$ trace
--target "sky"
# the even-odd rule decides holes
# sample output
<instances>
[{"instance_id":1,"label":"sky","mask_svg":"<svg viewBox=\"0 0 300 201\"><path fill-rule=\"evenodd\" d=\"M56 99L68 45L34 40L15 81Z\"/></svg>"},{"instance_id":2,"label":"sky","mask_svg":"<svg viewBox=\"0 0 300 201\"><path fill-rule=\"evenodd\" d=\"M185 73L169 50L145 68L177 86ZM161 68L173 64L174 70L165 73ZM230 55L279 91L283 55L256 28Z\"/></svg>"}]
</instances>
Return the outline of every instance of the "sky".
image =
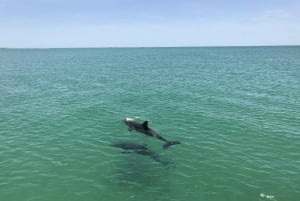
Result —
<instances>
[{"instance_id":1,"label":"sky","mask_svg":"<svg viewBox=\"0 0 300 201\"><path fill-rule=\"evenodd\" d=\"M49 48L82 47L161 47L184 46L244 46L277 45L300 45L300 0L177 0L0 0L0 47L17 48Z\"/></svg>"}]
</instances>

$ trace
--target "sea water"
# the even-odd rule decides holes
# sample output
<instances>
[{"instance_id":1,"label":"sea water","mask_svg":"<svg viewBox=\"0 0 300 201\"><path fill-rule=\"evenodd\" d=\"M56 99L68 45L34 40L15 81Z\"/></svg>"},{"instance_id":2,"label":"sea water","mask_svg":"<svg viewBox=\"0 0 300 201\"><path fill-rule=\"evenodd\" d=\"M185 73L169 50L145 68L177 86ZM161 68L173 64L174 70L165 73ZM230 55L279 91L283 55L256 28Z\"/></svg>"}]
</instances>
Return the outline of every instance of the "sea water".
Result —
<instances>
[{"instance_id":1,"label":"sea water","mask_svg":"<svg viewBox=\"0 0 300 201\"><path fill-rule=\"evenodd\" d=\"M0 49L0 201L63 201L67 200L78 201L193 201L197 200L210 201L269 201L300 201L300 47L217 47L195 48L123 48L67 49ZM161 148L164 142L135 131L129 131L123 120L128 117L140 122L149 121L149 127L155 130L168 140L179 140L181 144L172 146L167 149ZM145 145L168 163L160 163L147 156L134 153L122 153L121 149L109 145L114 142L129 142Z\"/></svg>"}]
</instances>

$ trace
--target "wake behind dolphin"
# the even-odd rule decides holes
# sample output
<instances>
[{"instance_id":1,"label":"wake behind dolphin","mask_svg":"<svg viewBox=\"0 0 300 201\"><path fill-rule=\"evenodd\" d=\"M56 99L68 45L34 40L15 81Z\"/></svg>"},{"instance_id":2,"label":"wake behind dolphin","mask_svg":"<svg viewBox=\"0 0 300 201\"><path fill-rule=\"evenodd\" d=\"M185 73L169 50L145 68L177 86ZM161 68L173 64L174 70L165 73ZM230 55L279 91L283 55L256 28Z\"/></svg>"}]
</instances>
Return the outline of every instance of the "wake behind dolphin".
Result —
<instances>
[{"instance_id":1,"label":"wake behind dolphin","mask_svg":"<svg viewBox=\"0 0 300 201\"><path fill-rule=\"evenodd\" d=\"M133 129L137 131L145 134L152 137L155 137L160 140L165 142L166 143L162 146L165 148L167 148L172 145L180 144L180 142L178 141L169 141L164 138L155 131L152 129L148 127L148 121L144 121L142 124L137 122L130 118L125 118L124 123L130 128L128 129Z\"/></svg>"}]
</instances>

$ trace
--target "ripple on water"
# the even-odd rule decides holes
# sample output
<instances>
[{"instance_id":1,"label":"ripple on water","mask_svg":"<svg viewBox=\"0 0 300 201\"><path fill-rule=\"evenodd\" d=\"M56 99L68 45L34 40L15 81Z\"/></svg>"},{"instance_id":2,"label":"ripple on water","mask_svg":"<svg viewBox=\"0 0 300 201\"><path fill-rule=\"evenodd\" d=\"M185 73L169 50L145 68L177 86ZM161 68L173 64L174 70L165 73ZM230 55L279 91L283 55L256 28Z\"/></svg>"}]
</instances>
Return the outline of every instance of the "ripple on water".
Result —
<instances>
[{"instance_id":1,"label":"ripple on water","mask_svg":"<svg viewBox=\"0 0 300 201\"><path fill-rule=\"evenodd\" d=\"M101 49L1 50L0 75L0 168L0 197L4 200L117 200L160 200L164 201L177 200L270 200L272 195L277 200L294 200L299 193L299 114L299 82L296 75L299 75L299 47L253 47L251 48L189 48ZM131 117L140 121L149 120L151 126L169 140L178 140L183 142L166 150L162 149L162 142L136 132L129 132L122 121L127 117ZM149 157L133 154L123 154L118 150L108 145L115 141L131 141L147 145L170 165L158 163Z\"/></svg>"}]
</instances>

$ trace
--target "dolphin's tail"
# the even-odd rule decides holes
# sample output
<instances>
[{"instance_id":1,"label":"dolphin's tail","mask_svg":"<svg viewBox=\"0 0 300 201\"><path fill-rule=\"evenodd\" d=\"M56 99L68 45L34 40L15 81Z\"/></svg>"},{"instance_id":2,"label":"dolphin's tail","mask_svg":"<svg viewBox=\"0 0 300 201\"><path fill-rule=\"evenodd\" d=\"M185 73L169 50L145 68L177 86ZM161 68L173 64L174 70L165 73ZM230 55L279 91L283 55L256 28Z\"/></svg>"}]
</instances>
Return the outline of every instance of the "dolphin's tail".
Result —
<instances>
[{"instance_id":1,"label":"dolphin's tail","mask_svg":"<svg viewBox=\"0 0 300 201\"><path fill-rule=\"evenodd\" d=\"M173 145L180 144L180 141L167 141L163 146L164 149L168 148L168 147Z\"/></svg>"}]
</instances>

